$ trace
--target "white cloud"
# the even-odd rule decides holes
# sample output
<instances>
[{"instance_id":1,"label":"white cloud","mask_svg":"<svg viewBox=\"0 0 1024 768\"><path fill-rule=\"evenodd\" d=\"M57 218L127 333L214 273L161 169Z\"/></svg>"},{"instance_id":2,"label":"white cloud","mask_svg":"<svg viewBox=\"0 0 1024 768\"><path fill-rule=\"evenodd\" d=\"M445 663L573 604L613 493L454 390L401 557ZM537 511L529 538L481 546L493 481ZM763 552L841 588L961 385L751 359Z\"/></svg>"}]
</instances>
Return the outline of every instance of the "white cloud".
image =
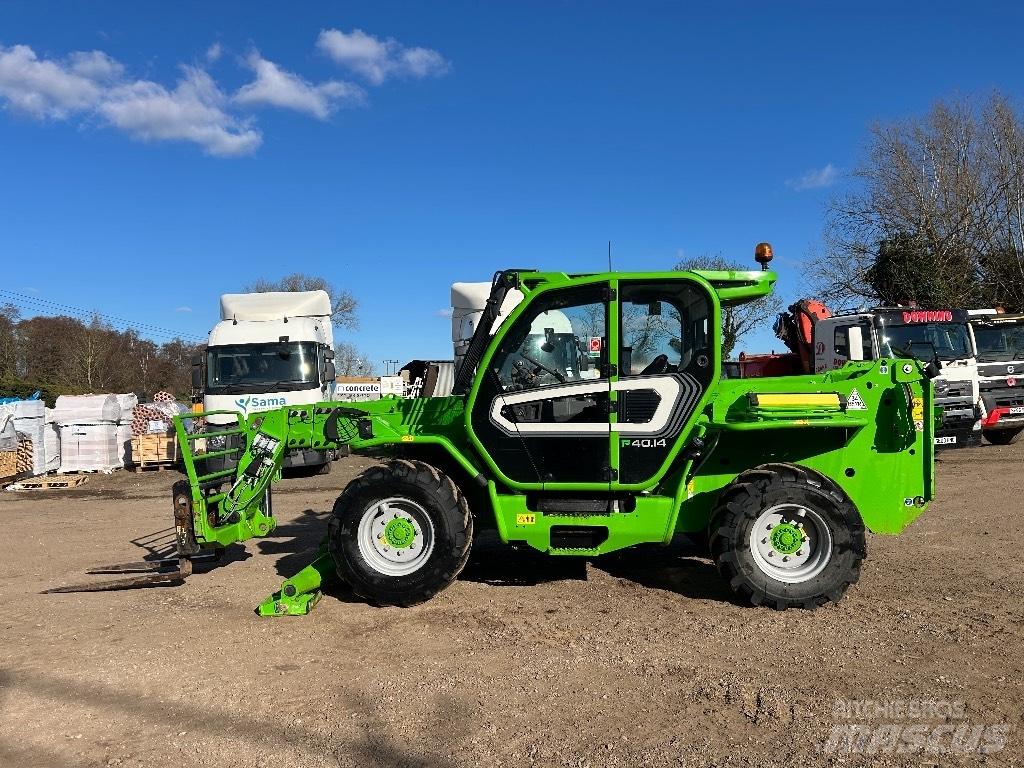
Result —
<instances>
[{"instance_id":1,"label":"white cloud","mask_svg":"<svg viewBox=\"0 0 1024 768\"><path fill-rule=\"evenodd\" d=\"M107 81L119 78L123 75L125 67L105 53L97 50L86 52L74 52L69 55L70 68L74 73L96 81Z\"/></svg>"},{"instance_id":2,"label":"white cloud","mask_svg":"<svg viewBox=\"0 0 1024 768\"><path fill-rule=\"evenodd\" d=\"M819 169L811 169L798 178L786 180L786 185L795 191L803 191L830 187L838 181L840 176L840 170L830 163Z\"/></svg>"},{"instance_id":3,"label":"white cloud","mask_svg":"<svg viewBox=\"0 0 1024 768\"><path fill-rule=\"evenodd\" d=\"M65 119L73 113L90 109L96 104L103 92L102 85L96 81L95 74L101 67L98 62L106 55L97 51L73 54L69 63L40 59L30 46L16 45L9 48L0 46L0 94L14 110L39 119Z\"/></svg>"},{"instance_id":4,"label":"white cloud","mask_svg":"<svg viewBox=\"0 0 1024 768\"><path fill-rule=\"evenodd\" d=\"M239 90L234 99L237 103L249 106L268 105L306 113L323 121L343 103L362 103L365 95L362 89L352 84L334 80L314 85L296 74L286 71L274 63L261 57L259 53L254 52L247 58L247 64L256 73L256 79Z\"/></svg>"},{"instance_id":5,"label":"white cloud","mask_svg":"<svg viewBox=\"0 0 1024 768\"><path fill-rule=\"evenodd\" d=\"M346 33L336 29L321 30L316 46L337 63L359 74L375 85L379 85L392 76L420 78L443 75L449 71L451 65L437 51L420 47L408 48L391 38L382 40L359 29Z\"/></svg>"},{"instance_id":6,"label":"white cloud","mask_svg":"<svg viewBox=\"0 0 1024 768\"><path fill-rule=\"evenodd\" d=\"M192 313L193 311L191 307L187 306L182 306L175 308L174 312L181 313Z\"/></svg>"},{"instance_id":7,"label":"white cloud","mask_svg":"<svg viewBox=\"0 0 1024 768\"><path fill-rule=\"evenodd\" d=\"M185 66L184 75L173 91L153 81L141 80L111 88L97 109L108 121L134 138L144 141L188 141L198 144L210 155L233 156L248 154L256 150L262 142L262 135L246 121L240 121L223 110L226 99L212 78L203 70Z\"/></svg>"},{"instance_id":8,"label":"white cloud","mask_svg":"<svg viewBox=\"0 0 1024 768\"><path fill-rule=\"evenodd\" d=\"M219 60L222 55L222 48L219 42L215 42L209 46L205 54L206 62L213 63Z\"/></svg>"}]
</instances>

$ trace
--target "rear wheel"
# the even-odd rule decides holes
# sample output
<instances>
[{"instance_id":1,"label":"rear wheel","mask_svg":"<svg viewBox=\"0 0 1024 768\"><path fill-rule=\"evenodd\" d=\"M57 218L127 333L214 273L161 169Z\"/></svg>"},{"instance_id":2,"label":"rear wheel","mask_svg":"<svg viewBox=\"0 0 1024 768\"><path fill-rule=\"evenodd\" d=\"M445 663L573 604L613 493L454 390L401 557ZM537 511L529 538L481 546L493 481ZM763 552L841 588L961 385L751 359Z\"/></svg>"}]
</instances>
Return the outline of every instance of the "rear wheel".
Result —
<instances>
[{"instance_id":1,"label":"rear wheel","mask_svg":"<svg viewBox=\"0 0 1024 768\"><path fill-rule=\"evenodd\" d=\"M768 464L743 473L722 492L709 529L709 540L712 555L720 572L740 598L755 605L765 604L778 609L793 607L815 608L829 601L838 602L847 588L859 579L860 566L866 552L864 528L856 509L842 490L826 478L794 465Z\"/></svg>"},{"instance_id":2,"label":"rear wheel","mask_svg":"<svg viewBox=\"0 0 1024 768\"><path fill-rule=\"evenodd\" d=\"M986 440L990 443L996 445L1008 445L1014 443L1024 428L1018 428L1014 429L992 430L985 430L983 434Z\"/></svg>"},{"instance_id":3,"label":"rear wheel","mask_svg":"<svg viewBox=\"0 0 1024 768\"><path fill-rule=\"evenodd\" d=\"M336 502L329 524L328 545L339 575L360 596L378 604L407 606L426 601L452 583L468 561L473 532L472 518L466 500L452 479L424 462L399 460L368 469L349 484Z\"/></svg>"}]
</instances>

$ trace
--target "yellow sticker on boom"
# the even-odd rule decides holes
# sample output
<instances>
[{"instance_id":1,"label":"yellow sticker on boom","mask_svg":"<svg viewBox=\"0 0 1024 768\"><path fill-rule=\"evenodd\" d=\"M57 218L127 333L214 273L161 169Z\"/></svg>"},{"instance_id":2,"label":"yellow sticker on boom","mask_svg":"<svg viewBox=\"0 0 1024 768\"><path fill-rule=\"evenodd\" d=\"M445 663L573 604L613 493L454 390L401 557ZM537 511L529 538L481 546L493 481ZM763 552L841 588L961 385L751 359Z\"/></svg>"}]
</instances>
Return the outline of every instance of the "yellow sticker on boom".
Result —
<instances>
[{"instance_id":1,"label":"yellow sticker on boom","mask_svg":"<svg viewBox=\"0 0 1024 768\"><path fill-rule=\"evenodd\" d=\"M914 396L912 406L912 420L917 421L923 420L924 414L923 398L920 396Z\"/></svg>"},{"instance_id":2,"label":"yellow sticker on boom","mask_svg":"<svg viewBox=\"0 0 1024 768\"><path fill-rule=\"evenodd\" d=\"M516 521L516 525L534 525L536 522L536 515L532 513L526 514L517 514Z\"/></svg>"}]
</instances>

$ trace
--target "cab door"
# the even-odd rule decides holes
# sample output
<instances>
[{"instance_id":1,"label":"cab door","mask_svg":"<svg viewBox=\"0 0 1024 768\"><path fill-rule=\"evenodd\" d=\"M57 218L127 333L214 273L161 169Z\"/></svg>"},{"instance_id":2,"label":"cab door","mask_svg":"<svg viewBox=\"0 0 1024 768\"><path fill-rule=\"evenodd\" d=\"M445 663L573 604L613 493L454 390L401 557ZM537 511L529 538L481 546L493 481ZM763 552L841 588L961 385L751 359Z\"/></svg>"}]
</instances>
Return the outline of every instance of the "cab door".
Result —
<instances>
[{"instance_id":1,"label":"cab door","mask_svg":"<svg viewBox=\"0 0 1024 768\"><path fill-rule=\"evenodd\" d=\"M499 331L494 351L482 361L477 390L471 399L470 428L484 452L514 487L541 489L607 486L611 478L609 438L610 432L609 408L610 378L614 361L609 358L609 308L614 295L605 281L582 286L547 290L535 296L511 325Z\"/></svg>"},{"instance_id":2,"label":"cab door","mask_svg":"<svg viewBox=\"0 0 1024 768\"><path fill-rule=\"evenodd\" d=\"M653 281L618 281L620 355L619 377L612 384L615 412L612 434L613 463L616 468L616 488L647 488L661 478L667 470L673 450L685 436L699 405L720 366L720 342L714 304L706 287L688 278Z\"/></svg>"}]
</instances>

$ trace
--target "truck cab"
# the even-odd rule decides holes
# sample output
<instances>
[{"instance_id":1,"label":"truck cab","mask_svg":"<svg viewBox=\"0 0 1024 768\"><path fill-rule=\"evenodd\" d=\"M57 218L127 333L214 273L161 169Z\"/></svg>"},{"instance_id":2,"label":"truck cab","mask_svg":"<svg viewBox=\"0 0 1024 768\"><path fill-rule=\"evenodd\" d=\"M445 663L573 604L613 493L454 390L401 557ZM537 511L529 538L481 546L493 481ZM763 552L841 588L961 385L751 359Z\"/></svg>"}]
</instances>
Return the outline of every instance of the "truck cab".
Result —
<instances>
[{"instance_id":1,"label":"truck cab","mask_svg":"<svg viewBox=\"0 0 1024 768\"><path fill-rule=\"evenodd\" d=\"M1007 314L992 309L970 311L969 330L977 355L979 394L983 434L988 441L995 444L1007 444L1014 441L1024 429L1024 314Z\"/></svg>"},{"instance_id":2,"label":"truck cab","mask_svg":"<svg viewBox=\"0 0 1024 768\"><path fill-rule=\"evenodd\" d=\"M336 387L330 298L325 291L273 292L223 295L220 300L221 319L210 332L205 358L200 363L204 411L234 411L246 418L252 414L293 405L301 405L334 400ZM284 467L324 467L333 457L320 451L298 449L286 453ZM234 416L226 413L214 413L207 417L207 422L215 427L234 422Z\"/></svg>"},{"instance_id":3,"label":"truck cab","mask_svg":"<svg viewBox=\"0 0 1024 768\"><path fill-rule=\"evenodd\" d=\"M900 307L896 308L878 308L863 312L820 319L814 324L814 372L821 372L842 367L846 362L895 357L915 358L926 363L938 360L940 374L933 380L937 406L944 408L943 424L934 437L937 446L958 447L979 443L981 426L978 405L978 369L974 343L967 326L968 314L962 310L926 310Z\"/></svg>"}]
</instances>

